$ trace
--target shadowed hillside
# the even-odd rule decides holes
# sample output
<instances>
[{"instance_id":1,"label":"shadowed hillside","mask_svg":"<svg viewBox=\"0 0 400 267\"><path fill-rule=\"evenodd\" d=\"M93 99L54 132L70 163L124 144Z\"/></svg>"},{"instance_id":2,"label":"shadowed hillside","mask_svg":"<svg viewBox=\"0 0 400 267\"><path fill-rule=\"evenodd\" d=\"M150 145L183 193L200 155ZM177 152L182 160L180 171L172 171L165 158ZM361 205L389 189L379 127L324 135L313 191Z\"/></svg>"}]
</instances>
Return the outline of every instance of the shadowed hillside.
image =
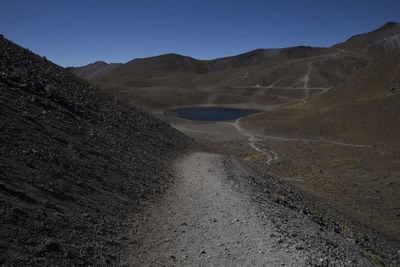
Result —
<instances>
[{"instance_id":1,"label":"shadowed hillside","mask_svg":"<svg viewBox=\"0 0 400 267\"><path fill-rule=\"evenodd\" d=\"M1 145L0 156L0 225L0 265L9 266L99 266L116 264L127 239L128 218L155 194L162 192L169 186L172 177L167 165L190 143L189 139L163 122L152 117L129 105L117 101L102 91L76 78L68 71L1 37L0 42L0 130Z\"/></svg>"}]
</instances>

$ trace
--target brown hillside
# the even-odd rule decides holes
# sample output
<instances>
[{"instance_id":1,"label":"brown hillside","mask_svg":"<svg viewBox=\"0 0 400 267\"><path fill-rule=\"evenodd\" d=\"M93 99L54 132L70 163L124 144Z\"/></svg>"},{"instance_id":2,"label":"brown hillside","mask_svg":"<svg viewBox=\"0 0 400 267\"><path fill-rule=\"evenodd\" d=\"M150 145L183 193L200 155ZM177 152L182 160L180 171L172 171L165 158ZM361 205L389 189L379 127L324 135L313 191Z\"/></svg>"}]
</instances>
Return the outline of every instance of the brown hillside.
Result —
<instances>
[{"instance_id":1,"label":"brown hillside","mask_svg":"<svg viewBox=\"0 0 400 267\"><path fill-rule=\"evenodd\" d=\"M360 71L349 77L348 81L340 83L326 93L310 99L307 103L291 105L278 110L253 116L251 119L263 121L266 125L272 125L265 128L269 132L290 133L294 135L319 135L323 133L327 136L353 142L378 145L387 149L399 149L400 123L400 90L398 82L400 78L400 71L398 66L400 62L400 50L387 51L376 59L376 63Z\"/></svg>"},{"instance_id":2,"label":"brown hillside","mask_svg":"<svg viewBox=\"0 0 400 267\"><path fill-rule=\"evenodd\" d=\"M166 55L168 60L164 59L160 64L160 57L137 60L128 63L114 72L103 76L94 83L133 103L150 111L164 109L186 105L233 105L250 106L254 104L259 109L267 109L271 106L276 106L295 101L302 101L310 96L322 93L329 88L343 80L352 73L365 66L367 61L364 57L332 48L295 47L272 52L264 50L257 51L231 58L219 59L207 62L186 58L178 69L176 61L183 58L176 55ZM266 54L268 58L258 62L261 52ZM199 69L215 70L203 72ZM305 90L304 86L311 88L314 90ZM305 81L306 75L308 81L306 86Z\"/></svg>"}]
</instances>

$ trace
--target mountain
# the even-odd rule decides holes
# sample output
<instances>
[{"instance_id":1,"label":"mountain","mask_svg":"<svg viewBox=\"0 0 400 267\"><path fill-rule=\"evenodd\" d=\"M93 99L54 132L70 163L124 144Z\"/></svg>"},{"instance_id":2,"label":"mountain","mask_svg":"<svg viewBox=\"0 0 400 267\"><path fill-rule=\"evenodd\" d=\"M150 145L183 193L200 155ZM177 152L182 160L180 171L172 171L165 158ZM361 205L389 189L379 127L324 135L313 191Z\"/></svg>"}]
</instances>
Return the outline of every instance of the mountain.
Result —
<instances>
[{"instance_id":1,"label":"mountain","mask_svg":"<svg viewBox=\"0 0 400 267\"><path fill-rule=\"evenodd\" d=\"M210 60L201 60L175 54L169 54L153 57L132 60L100 75L95 74L93 83L112 92L122 98L149 111L155 110L157 112L176 106L205 104L216 105L227 105L234 103L241 105L248 105L252 103L258 108L262 108L282 105L294 101L303 101L311 96L321 94L336 85L344 81L354 73L364 68L374 61L375 54L392 47L396 47L399 34L399 23L388 23L374 31L353 37L343 43L327 48L301 46L277 49L259 49L235 56ZM83 74L79 68L70 68L72 72L84 79L89 73ZM257 88L263 90L263 94L249 94L248 88ZM302 90L303 86L312 89L307 91ZM179 97L173 96L179 93Z\"/></svg>"},{"instance_id":2,"label":"mountain","mask_svg":"<svg viewBox=\"0 0 400 267\"><path fill-rule=\"evenodd\" d=\"M343 49L359 51L368 51L370 52L375 50L382 51L386 51L400 48L400 24L393 22L388 22L382 26L377 29L367 33L354 36L349 39L345 42L341 44L336 45L335 47Z\"/></svg>"},{"instance_id":3,"label":"mountain","mask_svg":"<svg viewBox=\"0 0 400 267\"><path fill-rule=\"evenodd\" d=\"M82 78L83 79L88 80L92 80L97 78L103 75L113 71L117 69L118 67L122 65L123 64L117 63L111 63L109 64L103 61L96 61L95 63L89 64L85 66L79 67L72 67L66 68L73 71L75 75Z\"/></svg>"},{"instance_id":4,"label":"mountain","mask_svg":"<svg viewBox=\"0 0 400 267\"><path fill-rule=\"evenodd\" d=\"M160 71L173 72L181 72L204 73L212 71L237 67L242 67L250 65L258 64L280 53L280 49L259 49L236 56L209 60L200 60L189 57L176 54L168 54L146 58L140 58L134 59L124 64L118 63L110 64L100 61L81 67L69 67L68 69L72 71L77 76L84 79L91 80L95 79L112 72L125 73L148 73ZM119 76L123 76L123 74L119 74Z\"/></svg>"},{"instance_id":5,"label":"mountain","mask_svg":"<svg viewBox=\"0 0 400 267\"><path fill-rule=\"evenodd\" d=\"M355 36L343 43L333 46L339 49L347 49L365 60L362 66L356 71L338 83L325 93L309 99L306 103L291 105L275 112L291 112L295 117L292 122L298 125L305 125L313 127L319 124L322 128L314 131L322 131L343 139L361 142L378 144L389 149L399 149L397 139L400 134L400 121L399 117L400 111L398 103L400 95L400 59L399 55L400 49L400 24L390 22L377 29L368 33ZM275 116L272 111L266 116ZM307 127L302 127L303 135ZM279 125L278 120L272 125ZM300 119L297 114L302 114Z\"/></svg>"},{"instance_id":6,"label":"mountain","mask_svg":"<svg viewBox=\"0 0 400 267\"><path fill-rule=\"evenodd\" d=\"M342 80L367 64L365 56L343 51L337 48L319 48L299 46L284 49L258 50L232 57L204 61L173 54L141 59L136 59L121 66L117 70L103 75L92 81L96 85L106 89L124 99L149 111L154 110L166 109L176 106L202 104L206 103L216 105L235 103L245 104L252 103L258 107L268 105L280 105L293 100L302 100L305 96L302 91L306 76L308 81L307 86L316 89L310 91L310 95L318 94ZM260 95L249 94L249 89L258 86L258 90L268 91ZM297 89L281 91L281 87ZM178 93L180 97L175 97Z\"/></svg>"},{"instance_id":7,"label":"mountain","mask_svg":"<svg viewBox=\"0 0 400 267\"><path fill-rule=\"evenodd\" d=\"M293 59L300 58L308 58L317 56L326 55L333 51L339 52L349 51L356 52L360 57L372 52L383 51L400 48L400 24L393 22L389 22L375 30L367 33L354 36L345 42L340 44L335 45L330 48L316 48L303 46L279 49L259 49L235 56L222 58L218 58L213 60L200 60L185 56L174 54L169 54L147 58L135 59L124 64L107 64L103 62L96 62L83 67L69 68L72 72L83 79L108 81L108 82L120 79L128 81L128 77L133 77L131 80L144 77L165 76L172 73L175 75L179 73L194 74L201 74L218 71L252 66L265 63L274 59L277 64L289 58Z\"/></svg>"},{"instance_id":8,"label":"mountain","mask_svg":"<svg viewBox=\"0 0 400 267\"><path fill-rule=\"evenodd\" d=\"M173 107L187 105L234 105L249 106L253 104L255 108L267 109L293 102L305 100L313 96L321 94L350 78L353 74L367 67L375 62L380 53L397 48L399 44L400 24L390 22L373 31L355 36L343 43L327 48L321 48L302 46L277 49L259 49L235 56L210 60L201 60L174 54L163 55L149 58L135 59L97 77L93 83L146 110L158 112ZM78 69L71 68L72 72L79 76ZM257 89L262 92L255 92L249 88Z\"/></svg>"},{"instance_id":9,"label":"mountain","mask_svg":"<svg viewBox=\"0 0 400 267\"><path fill-rule=\"evenodd\" d=\"M369 62L367 66L359 70L350 76L344 81L336 85L325 93L311 98L305 103L294 103L273 111L252 116L252 120L260 116L260 124L270 125L264 129L269 132L295 135L299 136L310 135L318 136L322 132L326 136L355 143L373 144L389 150L396 150L400 149L398 141L400 134L400 104L400 59L399 55L400 49L394 49L381 53L374 62ZM267 120L274 117L274 121Z\"/></svg>"},{"instance_id":10,"label":"mountain","mask_svg":"<svg viewBox=\"0 0 400 267\"><path fill-rule=\"evenodd\" d=\"M101 266L117 264L126 239L123 234L129 232L127 217L132 216L146 202L163 192L171 183L173 177L167 163L181 153L192 143L188 138L163 122L125 103L118 101L101 90L77 78L66 70L0 36L0 71L0 137L2 145L0 149L0 266L83 266L92 265Z\"/></svg>"},{"instance_id":11,"label":"mountain","mask_svg":"<svg viewBox=\"0 0 400 267\"><path fill-rule=\"evenodd\" d=\"M222 70L251 66L264 63L273 58L301 58L324 54L329 49L300 46L282 49L259 49L255 50L235 56L214 59L212 60L200 60L189 57L176 54L168 54L146 58L140 58L134 59L124 64L118 63L110 64L100 61L81 67L71 67L67 68L79 77L88 80L121 79L132 75L136 76L151 75L162 75L165 73L185 73L202 74Z\"/></svg>"}]
</instances>

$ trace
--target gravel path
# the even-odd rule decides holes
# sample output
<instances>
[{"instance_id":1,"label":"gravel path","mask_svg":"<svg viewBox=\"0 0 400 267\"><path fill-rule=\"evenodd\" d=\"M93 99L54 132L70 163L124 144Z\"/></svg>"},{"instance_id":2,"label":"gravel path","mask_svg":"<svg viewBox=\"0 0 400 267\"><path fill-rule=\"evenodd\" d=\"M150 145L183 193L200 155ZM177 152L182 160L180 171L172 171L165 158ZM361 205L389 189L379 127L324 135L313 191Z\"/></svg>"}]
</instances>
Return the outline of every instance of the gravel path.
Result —
<instances>
[{"instance_id":1,"label":"gravel path","mask_svg":"<svg viewBox=\"0 0 400 267\"><path fill-rule=\"evenodd\" d=\"M176 165L178 178L174 186L160 202L143 213L142 219L134 222L132 235L134 240L131 248L132 254L124 265L131 266L135 265L154 266L160 265L197 266L295 266L341 264L356 264L369 265L369 262L352 251L355 257L346 257L342 250L349 249L351 243L337 250L338 242L347 242L336 236L325 236L318 225L314 225L303 216L267 200L255 202L248 183L235 179L245 173L239 165L236 170L233 162L220 155L204 153L192 153ZM311 237L319 240L315 244ZM326 245L327 240L334 246Z\"/></svg>"}]
</instances>

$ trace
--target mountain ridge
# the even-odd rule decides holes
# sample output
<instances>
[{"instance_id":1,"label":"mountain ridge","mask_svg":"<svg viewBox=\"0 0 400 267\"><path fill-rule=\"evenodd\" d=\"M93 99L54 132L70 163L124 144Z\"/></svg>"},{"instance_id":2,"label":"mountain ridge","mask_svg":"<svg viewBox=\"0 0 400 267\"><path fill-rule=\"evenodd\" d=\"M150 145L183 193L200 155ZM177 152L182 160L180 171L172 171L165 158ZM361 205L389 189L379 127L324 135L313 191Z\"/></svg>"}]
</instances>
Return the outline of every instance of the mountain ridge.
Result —
<instances>
[{"instance_id":1,"label":"mountain ridge","mask_svg":"<svg viewBox=\"0 0 400 267\"><path fill-rule=\"evenodd\" d=\"M392 22L388 22L374 30L366 33L360 34L353 36L344 42L335 45L332 47L338 47L344 49L354 50L358 50L362 49L371 51L372 50L385 51L400 48L400 23Z\"/></svg>"},{"instance_id":2,"label":"mountain ridge","mask_svg":"<svg viewBox=\"0 0 400 267\"><path fill-rule=\"evenodd\" d=\"M125 63L106 63L109 67L103 69L100 73L96 70L99 68L94 65L97 62L79 67L69 67L68 69L81 78L92 80L119 71L128 71L129 66L133 68L130 71L135 71L143 66L137 67L134 66L152 62L153 65L148 66L147 72L160 70L173 71L179 71L199 73L204 73L233 68L250 66L264 63L268 60L283 53L290 57L296 56L290 52L297 51L297 57L307 57L319 50L336 48L353 50L369 48L370 49L379 49L383 50L400 48L400 35L395 35L393 39L376 43L376 38L382 40L382 36L389 39L392 32L399 32L400 28L400 24L395 22L388 22L380 27L369 32L353 36L348 39L344 42L327 47L298 46L283 48L268 49L260 48L236 55L208 60L197 59L189 56L171 53L148 57L133 59ZM110 67L113 64L121 64L118 68ZM302 54L298 54L300 49Z\"/></svg>"}]
</instances>

